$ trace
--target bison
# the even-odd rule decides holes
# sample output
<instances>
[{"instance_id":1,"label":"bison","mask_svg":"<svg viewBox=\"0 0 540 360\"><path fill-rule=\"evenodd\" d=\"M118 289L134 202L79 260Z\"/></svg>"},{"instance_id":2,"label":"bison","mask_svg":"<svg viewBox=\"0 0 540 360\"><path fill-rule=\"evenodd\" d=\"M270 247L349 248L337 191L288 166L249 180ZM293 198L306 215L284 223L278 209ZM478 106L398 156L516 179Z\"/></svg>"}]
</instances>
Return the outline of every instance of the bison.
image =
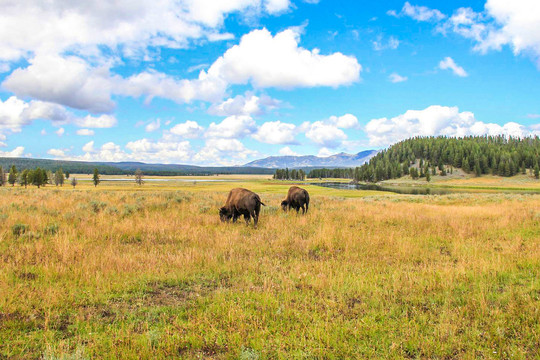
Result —
<instances>
[{"instance_id":1,"label":"bison","mask_svg":"<svg viewBox=\"0 0 540 360\"><path fill-rule=\"evenodd\" d=\"M251 191L243 188L235 188L230 191L226 203L219 211L220 218L222 222L228 221L232 218L234 224L239 216L243 215L247 225L249 224L250 218L253 217L255 226L257 226L261 205L265 206L258 195Z\"/></svg>"},{"instance_id":2,"label":"bison","mask_svg":"<svg viewBox=\"0 0 540 360\"><path fill-rule=\"evenodd\" d=\"M310 198L308 192L304 189L297 186L292 186L289 190L286 199L281 202L281 206L284 211L290 210L291 208L295 209L298 214L300 208L302 208L303 214L304 214L308 211Z\"/></svg>"}]
</instances>

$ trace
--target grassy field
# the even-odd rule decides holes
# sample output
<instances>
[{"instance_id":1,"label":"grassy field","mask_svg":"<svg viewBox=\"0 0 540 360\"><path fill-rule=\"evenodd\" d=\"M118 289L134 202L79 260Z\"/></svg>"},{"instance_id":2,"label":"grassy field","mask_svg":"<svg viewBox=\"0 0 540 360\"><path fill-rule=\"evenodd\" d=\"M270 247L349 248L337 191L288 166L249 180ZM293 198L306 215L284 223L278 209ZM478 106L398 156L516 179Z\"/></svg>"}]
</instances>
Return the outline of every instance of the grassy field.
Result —
<instances>
[{"instance_id":1,"label":"grassy field","mask_svg":"<svg viewBox=\"0 0 540 360\"><path fill-rule=\"evenodd\" d=\"M278 207L290 184L257 178L229 178L230 182L148 182L140 187L130 183L103 182L96 188L84 180L74 189L67 184L62 188L0 188L0 359L186 358L217 359L341 359L346 358L527 359L540 358L540 195L466 194L440 196L401 196L376 192L340 190L306 186L312 197L309 215L284 214ZM262 209L259 227L220 223L217 213L231 187L245 186L259 193L267 206Z\"/></svg>"}]
</instances>

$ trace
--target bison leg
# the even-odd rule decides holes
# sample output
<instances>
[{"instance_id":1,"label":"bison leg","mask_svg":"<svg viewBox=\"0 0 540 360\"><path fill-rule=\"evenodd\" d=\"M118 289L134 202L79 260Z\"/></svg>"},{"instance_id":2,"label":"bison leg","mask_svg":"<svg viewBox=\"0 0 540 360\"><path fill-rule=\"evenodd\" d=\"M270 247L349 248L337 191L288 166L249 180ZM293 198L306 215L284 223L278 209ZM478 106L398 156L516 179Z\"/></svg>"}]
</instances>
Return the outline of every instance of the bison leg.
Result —
<instances>
[{"instance_id":1,"label":"bison leg","mask_svg":"<svg viewBox=\"0 0 540 360\"><path fill-rule=\"evenodd\" d=\"M305 206L303 205L301 206L302 210L302 214L304 215L306 211Z\"/></svg>"},{"instance_id":2,"label":"bison leg","mask_svg":"<svg viewBox=\"0 0 540 360\"><path fill-rule=\"evenodd\" d=\"M247 213L245 214L244 215L244 220L246 221L246 225L249 225L250 219L250 215L251 214Z\"/></svg>"}]
</instances>

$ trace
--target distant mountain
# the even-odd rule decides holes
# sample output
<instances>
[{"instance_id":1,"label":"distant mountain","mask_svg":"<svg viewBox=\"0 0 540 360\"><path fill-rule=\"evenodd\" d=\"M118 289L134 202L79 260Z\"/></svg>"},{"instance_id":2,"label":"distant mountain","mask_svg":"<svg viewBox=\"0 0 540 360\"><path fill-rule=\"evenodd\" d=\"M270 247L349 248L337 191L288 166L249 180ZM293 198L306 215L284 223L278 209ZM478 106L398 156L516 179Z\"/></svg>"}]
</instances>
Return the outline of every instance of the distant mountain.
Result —
<instances>
[{"instance_id":1,"label":"distant mountain","mask_svg":"<svg viewBox=\"0 0 540 360\"><path fill-rule=\"evenodd\" d=\"M298 168L321 167L333 168L338 167L354 167L362 165L378 153L376 150L368 150L353 154L341 153L325 157L320 157L312 155L300 156L273 156L253 161L246 164L243 166L250 167L275 168Z\"/></svg>"}]
</instances>

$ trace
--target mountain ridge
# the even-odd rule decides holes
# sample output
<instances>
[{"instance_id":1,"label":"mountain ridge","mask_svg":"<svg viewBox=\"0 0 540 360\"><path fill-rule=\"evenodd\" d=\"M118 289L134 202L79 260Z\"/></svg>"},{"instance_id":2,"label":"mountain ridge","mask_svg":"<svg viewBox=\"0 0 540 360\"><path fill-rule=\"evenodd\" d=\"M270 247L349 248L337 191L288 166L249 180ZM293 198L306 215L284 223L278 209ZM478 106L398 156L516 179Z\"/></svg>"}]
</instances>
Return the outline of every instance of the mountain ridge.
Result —
<instances>
[{"instance_id":1,"label":"mountain ridge","mask_svg":"<svg viewBox=\"0 0 540 360\"><path fill-rule=\"evenodd\" d=\"M366 150L353 154L349 154L343 152L325 157L321 157L313 155L302 155L296 156L292 155L278 156L272 156L252 161L242 165L246 167L280 168L298 168L321 167L354 167L362 165L378 153L378 150Z\"/></svg>"}]
</instances>

